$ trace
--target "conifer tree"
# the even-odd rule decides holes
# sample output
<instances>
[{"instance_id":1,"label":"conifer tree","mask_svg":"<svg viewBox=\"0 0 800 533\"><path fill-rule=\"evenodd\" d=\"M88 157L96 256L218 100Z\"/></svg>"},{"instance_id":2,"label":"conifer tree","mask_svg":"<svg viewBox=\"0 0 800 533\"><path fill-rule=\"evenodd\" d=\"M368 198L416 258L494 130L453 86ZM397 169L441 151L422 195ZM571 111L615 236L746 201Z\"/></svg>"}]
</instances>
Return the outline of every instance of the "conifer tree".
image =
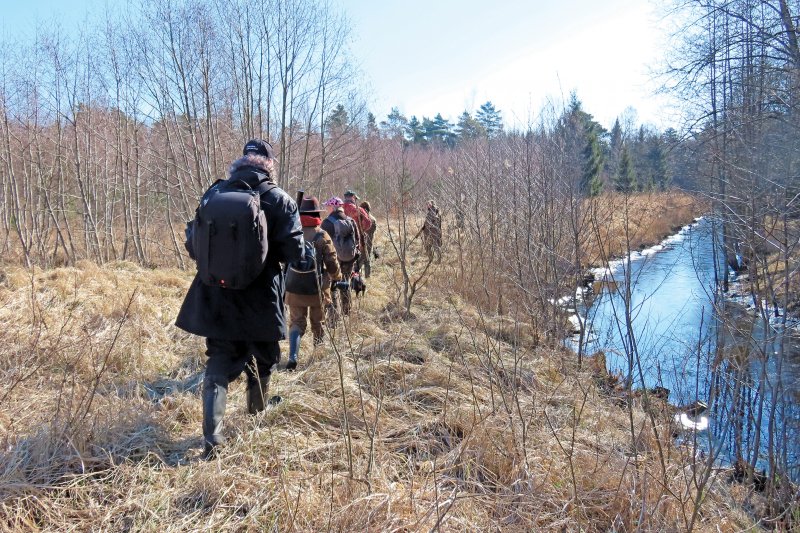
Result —
<instances>
[{"instance_id":1,"label":"conifer tree","mask_svg":"<svg viewBox=\"0 0 800 533\"><path fill-rule=\"evenodd\" d=\"M432 122L432 128L430 132L432 140L439 142L452 148L455 144L455 136L453 132L453 127L451 123L442 117L441 113L437 113Z\"/></svg>"},{"instance_id":2,"label":"conifer tree","mask_svg":"<svg viewBox=\"0 0 800 533\"><path fill-rule=\"evenodd\" d=\"M375 115L370 111L367 116L367 126L366 131L368 136L373 136L377 134L378 130L376 119Z\"/></svg>"},{"instance_id":3,"label":"conifer tree","mask_svg":"<svg viewBox=\"0 0 800 533\"><path fill-rule=\"evenodd\" d=\"M489 138L495 137L502 131L503 127L501 112L495 108L491 101L488 101L481 106L476 114L476 120L483 128Z\"/></svg>"},{"instance_id":4,"label":"conifer tree","mask_svg":"<svg viewBox=\"0 0 800 533\"><path fill-rule=\"evenodd\" d=\"M603 157L597 133L593 127L587 127L587 143L583 152L584 160L584 167L581 182L581 192L586 195L592 197L598 196L602 191L603 183L601 179L601 174L603 167Z\"/></svg>"},{"instance_id":5,"label":"conifer tree","mask_svg":"<svg viewBox=\"0 0 800 533\"><path fill-rule=\"evenodd\" d=\"M637 187L637 182L635 173L627 145L623 145L618 170L614 180L615 191L622 192L628 194L636 191Z\"/></svg>"},{"instance_id":6,"label":"conifer tree","mask_svg":"<svg viewBox=\"0 0 800 533\"><path fill-rule=\"evenodd\" d=\"M456 127L458 138L462 140L467 139L473 139L485 135L486 133L481 124L477 120L473 118L469 112L465 110L459 117Z\"/></svg>"},{"instance_id":7,"label":"conifer tree","mask_svg":"<svg viewBox=\"0 0 800 533\"><path fill-rule=\"evenodd\" d=\"M617 118L609 134L608 152L608 156L606 159L606 165L607 175L612 176L616 175L617 169L619 162L623 140L622 129L618 118Z\"/></svg>"},{"instance_id":8,"label":"conifer tree","mask_svg":"<svg viewBox=\"0 0 800 533\"><path fill-rule=\"evenodd\" d=\"M426 141L425 132L423 125L415 116L412 116L407 125L406 130L406 138L411 142L415 144L425 144Z\"/></svg>"},{"instance_id":9,"label":"conifer tree","mask_svg":"<svg viewBox=\"0 0 800 533\"><path fill-rule=\"evenodd\" d=\"M330 132L334 133L343 131L349 123L349 115L342 104L338 104L334 110L330 114L327 118L325 124L329 131Z\"/></svg>"},{"instance_id":10,"label":"conifer tree","mask_svg":"<svg viewBox=\"0 0 800 533\"><path fill-rule=\"evenodd\" d=\"M386 120L381 122L380 125L381 130L385 132L388 137L394 138L402 136L405 136L408 125L408 119L403 115L402 115L397 107L393 107Z\"/></svg>"},{"instance_id":11,"label":"conifer tree","mask_svg":"<svg viewBox=\"0 0 800 533\"><path fill-rule=\"evenodd\" d=\"M647 158L649 165L650 175L650 179L653 189L657 188L664 191L669 185L669 179L668 170L665 153L662 147L662 140L657 136L652 136L650 149L648 149Z\"/></svg>"}]
</instances>

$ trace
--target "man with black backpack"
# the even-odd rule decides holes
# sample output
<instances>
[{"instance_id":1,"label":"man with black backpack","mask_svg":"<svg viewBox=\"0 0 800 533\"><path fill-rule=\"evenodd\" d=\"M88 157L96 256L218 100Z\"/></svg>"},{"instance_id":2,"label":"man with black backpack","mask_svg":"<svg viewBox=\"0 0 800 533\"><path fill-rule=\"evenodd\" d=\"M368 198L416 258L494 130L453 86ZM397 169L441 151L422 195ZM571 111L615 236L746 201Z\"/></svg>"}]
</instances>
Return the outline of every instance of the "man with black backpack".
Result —
<instances>
[{"instance_id":1,"label":"man with black backpack","mask_svg":"<svg viewBox=\"0 0 800 533\"><path fill-rule=\"evenodd\" d=\"M343 281L341 292L341 310L344 315L349 314L351 301L349 283L358 261L360 253L360 245L361 239L358 226L353 219L346 215L343 208L344 202L338 197L333 197L325 202L330 215L323 221L321 226L331 237L336 250Z\"/></svg>"},{"instance_id":2,"label":"man with black backpack","mask_svg":"<svg viewBox=\"0 0 800 533\"><path fill-rule=\"evenodd\" d=\"M305 334L307 324L307 315L310 320L314 345L320 344L323 340L323 322L325 309L332 303L330 284L341 279L340 269L333 240L320 226L322 209L316 197L310 197L302 200L300 207L300 215L305 243L305 251L304 258L297 262L288 264L286 282L286 304L289 308L291 319L289 333L290 348L286 370L296 369L301 337Z\"/></svg>"},{"instance_id":3,"label":"man with black backpack","mask_svg":"<svg viewBox=\"0 0 800 533\"><path fill-rule=\"evenodd\" d=\"M283 308L284 278L281 264L297 261L303 256L304 244L296 202L273 182L274 153L271 145L263 140L250 140L244 147L243 156L231 164L228 179L215 182L203 196L194 219L187 229L187 249L197 263L198 272L190 287L177 318L176 325L187 332L206 337L207 361L203 390L203 418L204 456L210 458L225 440L222 434L222 422L225 410L228 384L243 372L247 375L247 410L252 415L264 409L272 369L280 360L279 340L287 338Z\"/></svg>"}]
</instances>

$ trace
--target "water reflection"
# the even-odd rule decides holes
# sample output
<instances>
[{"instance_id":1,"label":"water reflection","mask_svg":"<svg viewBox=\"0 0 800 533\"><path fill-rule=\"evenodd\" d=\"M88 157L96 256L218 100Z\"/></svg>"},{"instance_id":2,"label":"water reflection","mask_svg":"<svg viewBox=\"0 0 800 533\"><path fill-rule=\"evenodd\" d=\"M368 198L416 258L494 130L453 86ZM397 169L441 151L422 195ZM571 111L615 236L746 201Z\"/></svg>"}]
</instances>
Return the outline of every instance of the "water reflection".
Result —
<instances>
[{"instance_id":1,"label":"water reflection","mask_svg":"<svg viewBox=\"0 0 800 533\"><path fill-rule=\"evenodd\" d=\"M739 457L756 462L761 468L789 470L793 478L800 478L800 410L797 403L800 390L800 341L796 333L784 333L780 323L771 325L740 305L714 303L715 284L714 227L710 220L702 219L657 247L613 264L605 274L618 283L618 290L604 290L581 309L588 324L583 336L584 354L604 350L610 371L619 373L636 387L664 387L670 390L670 403L684 404L700 399L711 405L711 424L708 445L721 450L721 457L729 459ZM625 312L630 312L632 329L628 331ZM625 279L630 279L630 296L626 298Z\"/></svg>"}]
</instances>

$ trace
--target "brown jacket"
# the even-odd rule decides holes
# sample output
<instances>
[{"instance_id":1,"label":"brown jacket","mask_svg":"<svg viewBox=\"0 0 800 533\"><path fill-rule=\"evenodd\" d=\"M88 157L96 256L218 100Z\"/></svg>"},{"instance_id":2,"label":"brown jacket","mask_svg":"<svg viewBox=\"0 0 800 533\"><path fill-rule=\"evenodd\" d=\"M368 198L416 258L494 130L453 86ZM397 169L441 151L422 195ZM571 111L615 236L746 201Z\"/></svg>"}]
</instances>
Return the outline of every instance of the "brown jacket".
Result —
<instances>
[{"instance_id":1,"label":"brown jacket","mask_svg":"<svg viewBox=\"0 0 800 533\"><path fill-rule=\"evenodd\" d=\"M316 256L322 259L325 269L321 282L322 292L321 299L319 295L302 295L286 291L285 303L289 306L310 307L320 307L331 303L331 297L330 286L332 281L337 281L341 279L341 273L332 239L319 225L315 227L303 227L303 238L308 241L313 241L317 233L321 232L323 236L315 241Z\"/></svg>"}]
</instances>

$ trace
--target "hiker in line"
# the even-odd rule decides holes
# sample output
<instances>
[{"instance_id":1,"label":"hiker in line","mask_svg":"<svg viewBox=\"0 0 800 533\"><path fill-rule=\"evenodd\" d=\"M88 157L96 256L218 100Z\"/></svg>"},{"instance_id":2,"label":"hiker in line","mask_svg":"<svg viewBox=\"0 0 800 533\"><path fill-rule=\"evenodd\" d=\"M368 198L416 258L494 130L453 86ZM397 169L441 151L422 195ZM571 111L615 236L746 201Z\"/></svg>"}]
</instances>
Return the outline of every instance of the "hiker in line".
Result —
<instances>
[{"instance_id":1,"label":"hiker in line","mask_svg":"<svg viewBox=\"0 0 800 533\"><path fill-rule=\"evenodd\" d=\"M351 298L349 283L353 273L356 269L360 254L359 244L361 240L358 226L354 220L346 215L343 207L344 203L339 197L332 197L323 204L328 208L329 215L322 223L321 228L327 232L332 238L340 268L343 282L340 286L341 298L341 310L344 315L348 315L350 310ZM336 318L335 314L331 318L334 322Z\"/></svg>"},{"instance_id":2,"label":"hiker in line","mask_svg":"<svg viewBox=\"0 0 800 533\"><path fill-rule=\"evenodd\" d=\"M364 232L364 252L362 260L363 269L365 277L369 279L371 272L371 261L374 253L374 258L376 259L380 256L375 248L374 250L374 238L377 228L377 221L371 214L371 207L369 201L362 201L360 207L366 211L371 223L370 228Z\"/></svg>"},{"instance_id":3,"label":"hiker in line","mask_svg":"<svg viewBox=\"0 0 800 533\"><path fill-rule=\"evenodd\" d=\"M292 371L297 365L301 338L305 333L307 325L307 316L310 318L314 347L323 342L323 320L325 311L332 303L330 284L341 279L341 274L333 242L328 233L321 229L321 214L323 210L315 196L303 199L299 209L305 244L305 257L301 261L288 264L286 287L286 304L290 310L289 349L289 356L286 368Z\"/></svg>"},{"instance_id":4,"label":"hiker in line","mask_svg":"<svg viewBox=\"0 0 800 533\"><path fill-rule=\"evenodd\" d=\"M264 140L251 140L244 146L243 155L229 166L229 180L219 180L203 195L186 245L198 265L198 272L191 285L176 320L176 325L187 332L206 337L207 359L203 389L203 422L204 456L209 459L225 441L222 432L228 385L244 371L247 377L247 411L252 415L264 410L272 368L280 361L279 341L286 338L284 311L284 278L281 264L296 261L303 256L303 234L295 201L273 182L275 158L272 146ZM258 202L253 202L253 191L257 191ZM235 220L233 213L244 214Z\"/></svg>"},{"instance_id":5,"label":"hiker in line","mask_svg":"<svg viewBox=\"0 0 800 533\"><path fill-rule=\"evenodd\" d=\"M366 235L372 227L372 220L368 212L362 207L355 203L359 198L355 192L351 190L347 190L344 194L344 203L343 208L346 215L355 221L359 231L359 248L362 252L366 250ZM362 264L367 258L367 253L362 253L357 262L354 270L360 272Z\"/></svg>"},{"instance_id":6,"label":"hiker in line","mask_svg":"<svg viewBox=\"0 0 800 533\"><path fill-rule=\"evenodd\" d=\"M429 200L427 207L427 212L424 224L417 236L422 235L423 241L423 245L426 255L432 260L436 254L437 261L441 261L442 249L442 237L441 214L439 209L433 200Z\"/></svg>"}]
</instances>

